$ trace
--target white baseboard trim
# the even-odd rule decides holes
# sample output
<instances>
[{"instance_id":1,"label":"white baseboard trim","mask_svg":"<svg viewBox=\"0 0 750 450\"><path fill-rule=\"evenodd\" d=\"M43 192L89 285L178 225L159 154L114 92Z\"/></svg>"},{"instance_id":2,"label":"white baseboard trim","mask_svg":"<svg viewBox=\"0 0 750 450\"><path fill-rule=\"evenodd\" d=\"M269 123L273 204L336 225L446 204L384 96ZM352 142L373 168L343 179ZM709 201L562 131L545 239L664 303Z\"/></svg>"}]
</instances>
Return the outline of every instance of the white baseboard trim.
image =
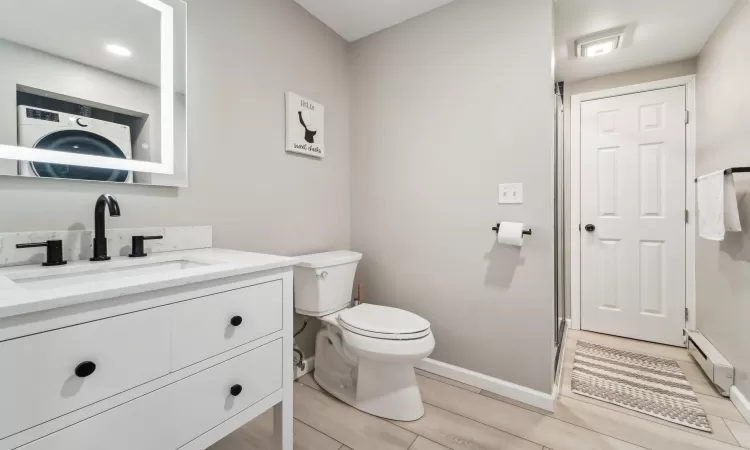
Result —
<instances>
[{"instance_id":1,"label":"white baseboard trim","mask_svg":"<svg viewBox=\"0 0 750 450\"><path fill-rule=\"evenodd\" d=\"M748 423L750 423L750 402L740 391L736 386L732 386L730 390L730 399L735 406Z\"/></svg>"},{"instance_id":2,"label":"white baseboard trim","mask_svg":"<svg viewBox=\"0 0 750 450\"><path fill-rule=\"evenodd\" d=\"M301 369L296 366L294 367L295 371L295 380L314 370L315 357L311 356L304 360L305 364L305 368Z\"/></svg>"},{"instance_id":3,"label":"white baseboard trim","mask_svg":"<svg viewBox=\"0 0 750 450\"><path fill-rule=\"evenodd\" d=\"M482 389L547 411L554 412L555 401L556 393L545 393L499 379L475 372L462 368L428 358L418 363L416 367L422 370L432 373Z\"/></svg>"}]
</instances>

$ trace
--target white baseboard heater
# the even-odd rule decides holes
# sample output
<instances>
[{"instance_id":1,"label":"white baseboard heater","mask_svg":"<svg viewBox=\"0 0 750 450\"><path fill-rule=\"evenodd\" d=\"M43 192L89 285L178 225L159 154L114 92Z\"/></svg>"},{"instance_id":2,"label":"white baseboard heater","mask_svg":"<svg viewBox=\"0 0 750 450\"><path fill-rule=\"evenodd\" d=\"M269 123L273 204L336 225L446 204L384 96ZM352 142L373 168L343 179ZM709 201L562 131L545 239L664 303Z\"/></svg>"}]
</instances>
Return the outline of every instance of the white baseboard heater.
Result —
<instances>
[{"instance_id":1,"label":"white baseboard heater","mask_svg":"<svg viewBox=\"0 0 750 450\"><path fill-rule=\"evenodd\" d=\"M734 368L724 356L698 331L688 331L688 348L689 352L696 361L719 392L725 397L729 397L730 388L734 383Z\"/></svg>"}]
</instances>

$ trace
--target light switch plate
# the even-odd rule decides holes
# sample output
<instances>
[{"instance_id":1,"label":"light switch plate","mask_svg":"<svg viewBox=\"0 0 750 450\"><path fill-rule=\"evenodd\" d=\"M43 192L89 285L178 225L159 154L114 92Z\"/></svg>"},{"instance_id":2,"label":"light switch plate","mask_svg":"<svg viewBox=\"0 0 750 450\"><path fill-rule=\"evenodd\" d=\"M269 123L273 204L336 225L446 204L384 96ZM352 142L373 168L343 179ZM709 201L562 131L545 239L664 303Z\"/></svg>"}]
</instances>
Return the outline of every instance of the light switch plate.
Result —
<instances>
[{"instance_id":1,"label":"light switch plate","mask_svg":"<svg viewBox=\"0 0 750 450\"><path fill-rule=\"evenodd\" d=\"M509 184L499 184L499 204L519 204L523 203L523 183L513 183Z\"/></svg>"}]
</instances>

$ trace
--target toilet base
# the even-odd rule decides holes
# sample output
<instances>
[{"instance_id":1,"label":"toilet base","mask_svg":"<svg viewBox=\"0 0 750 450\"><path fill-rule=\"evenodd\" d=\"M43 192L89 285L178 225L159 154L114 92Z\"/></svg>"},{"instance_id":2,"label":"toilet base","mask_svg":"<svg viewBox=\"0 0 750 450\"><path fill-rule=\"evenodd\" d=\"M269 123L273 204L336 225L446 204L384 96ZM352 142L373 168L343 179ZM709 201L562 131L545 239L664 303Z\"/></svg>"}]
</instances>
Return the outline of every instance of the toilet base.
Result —
<instances>
[{"instance_id":1,"label":"toilet base","mask_svg":"<svg viewBox=\"0 0 750 450\"><path fill-rule=\"evenodd\" d=\"M360 360L357 387L357 408L374 415L400 421L412 421L420 419L424 414L424 408L413 365L409 364L397 363L390 364L377 361Z\"/></svg>"},{"instance_id":2,"label":"toilet base","mask_svg":"<svg viewBox=\"0 0 750 450\"><path fill-rule=\"evenodd\" d=\"M401 421L416 421L424 415L424 407L412 363L375 361L359 357L356 366L347 363L338 353L327 337L318 336L316 347L316 369L313 377L319 385L330 394L345 403L357 409L385 419Z\"/></svg>"}]
</instances>

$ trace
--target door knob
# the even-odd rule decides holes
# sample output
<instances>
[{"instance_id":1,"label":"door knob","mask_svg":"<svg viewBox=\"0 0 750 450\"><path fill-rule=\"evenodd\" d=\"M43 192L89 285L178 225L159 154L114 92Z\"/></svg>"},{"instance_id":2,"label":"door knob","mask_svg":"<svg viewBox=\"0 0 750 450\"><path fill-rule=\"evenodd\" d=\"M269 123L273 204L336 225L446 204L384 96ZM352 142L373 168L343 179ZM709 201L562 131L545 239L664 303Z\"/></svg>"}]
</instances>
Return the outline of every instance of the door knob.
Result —
<instances>
[{"instance_id":1,"label":"door knob","mask_svg":"<svg viewBox=\"0 0 750 450\"><path fill-rule=\"evenodd\" d=\"M591 224L587 224L585 227L585 229L587 232L591 232L595 231L596 228L595 225Z\"/></svg>"}]
</instances>

